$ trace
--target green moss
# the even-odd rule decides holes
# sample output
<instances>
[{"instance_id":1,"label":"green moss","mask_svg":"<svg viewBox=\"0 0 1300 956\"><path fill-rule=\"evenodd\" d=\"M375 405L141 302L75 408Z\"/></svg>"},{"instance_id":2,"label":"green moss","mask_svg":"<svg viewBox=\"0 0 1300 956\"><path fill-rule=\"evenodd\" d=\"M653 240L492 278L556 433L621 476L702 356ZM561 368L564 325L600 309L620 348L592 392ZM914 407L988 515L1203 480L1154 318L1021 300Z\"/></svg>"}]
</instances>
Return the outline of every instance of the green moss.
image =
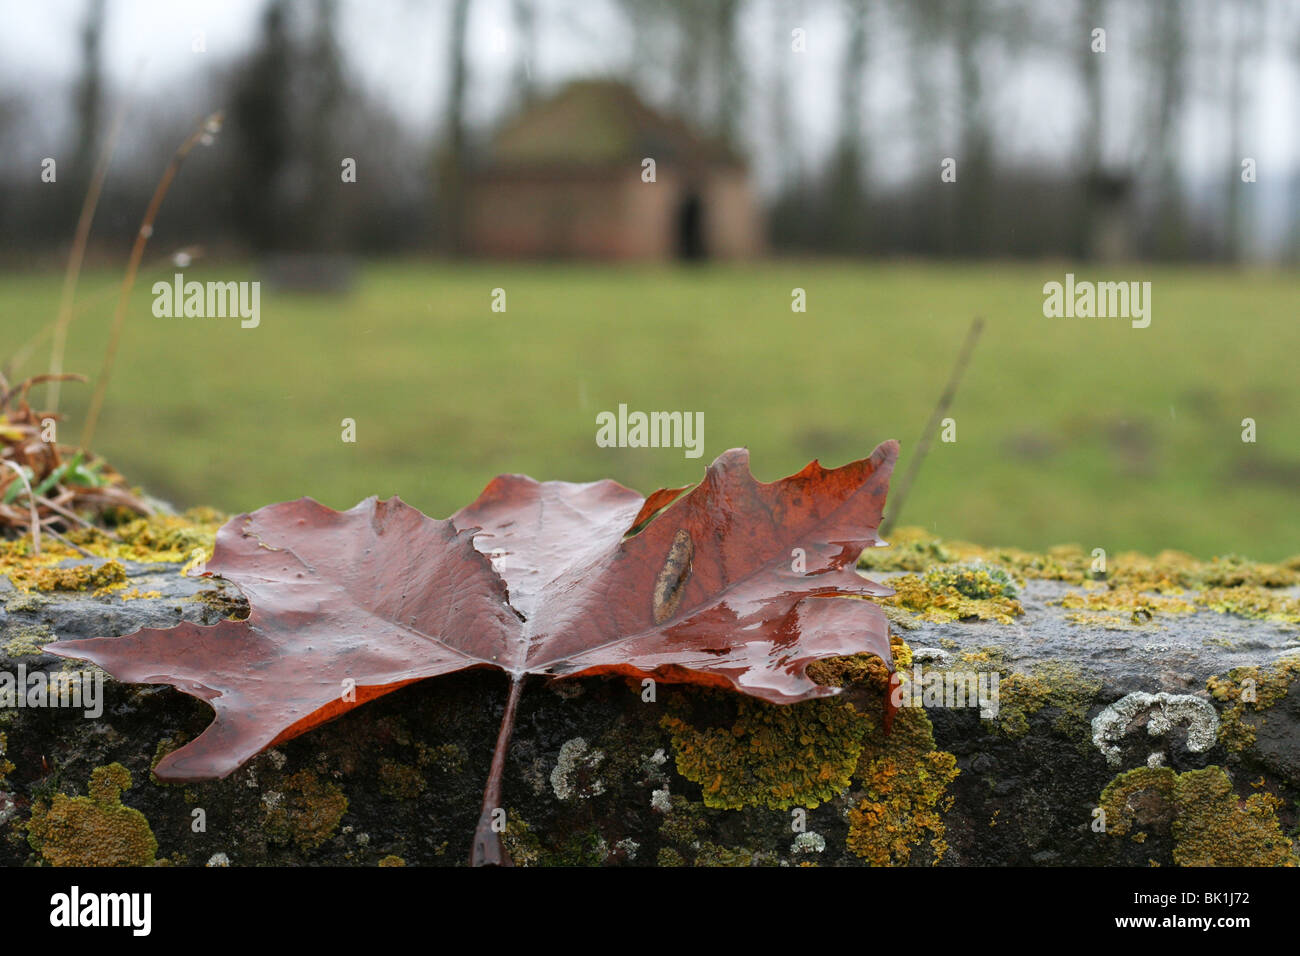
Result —
<instances>
[{"instance_id":1,"label":"green moss","mask_svg":"<svg viewBox=\"0 0 1300 956\"><path fill-rule=\"evenodd\" d=\"M17 592L5 602L5 611L11 614L24 613L36 613L51 604L50 599L33 592Z\"/></svg>"},{"instance_id":2,"label":"green moss","mask_svg":"<svg viewBox=\"0 0 1300 956\"><path fill-rule=\"evenodd\" d=\"M50 643L56 638L53 631L45 625L35 625L33 626L10 626L7 630L11 636L4 646L5 653L10 657L39 656L44 653L42 649L43 645Z\"/></svg>"},{"instance_id":3,"label":"green moss","mask_svg":"<svg viewBox=\"0 0 1300 956\"><path fill-rule=\"evenodd\" d=\"M271 840L278 843L294 842L302 851L314 850L333 835L348 807L348 801L339 787L329 781L322 781L314 772L303 770L288 777L276 799L264 803L264 827Z\"/></svg>"},{"instance_id":4,"label":"green moss","mask_svg":"<svg viewBox=\"0 0 1300 956\"><path fill-rule=\"evenodd\" d=\"M1020 578L1040 578L1079 583L1092 576L1090 570L1091 557L1075 544L1053 548L1044 554L1012 548L988 548L962 541L945 541L921 528L909 527L898 529L891 534L891 547L870 550L862 555L858 566L867 569L918 572L924 572L935 566L960 562L978 562L998 565Z\"/></svg>"},{"instance_id":5,"label":"green moss","mask_svg":"<svg viewBox=\"0 0 1300 956\"><path fill-rule=\"evenodd\" d=\"M1174 838L1173 861L1179 866L1295 866L1300 861L1290 840L1284 833L1275 813L1283 802L1268 792L1253 793L1242 800L1237 796L1226 773L1216 766L1179 773L1168 767L1140 768L1117 776L1102 792L1101 799L1109 834L1120 836L1131 834L1135 841L1144 842L1148 831L1167 832Z\"/></svg>"},{"instance_id":6,"label":"green moss","mask_svg":"<svg viewBox=\"0 0 1300 956\"><path fill-rule=\"evenodd\" d=\"M88 797L55 794L48 804L42 799L35 800L27 827L29 842L47 864L57 866L144 866L156 863L157 842L145 817L141 812L123 805L119 795L133 784L130 772L118 762L95 769L91 774Z\"/></svg>"},{"instance_id":7,"label":"green moss","mask_svg":"<svg viewBox=\"0 0 1300 956\"><path fill-rule=\"evenodd\" d=\"M8 783L6 779L6 775L15 769L15 765L6 758L7 748L7 736L4 732L0 732L0 788L7 787Z\"/></svg>"},{"instance_id":8,"label":"green moss","mask_svg":"<svg viewBox=\"0 0 1300 956\"><path fill-rule=\"evenodd\" d=\"M1000 681L998 713L990 722L1006 736L1015 739L1025 736L1030 729L1028 717L1046 706L1050 697L1051 689L1046 680L1029 674L1013 673Z\"/></svg>"},{"instance_id":9,"label":"green moss","mask_svg":"<svg viewBox=\"0 0 1300 956\"><path fill-rule=\"evenodd\" d=\"M936 750L932 723L923 708L903 708L896 713L892 733L885 737L876 717L867 717L870 726L854 777L862 786L862 794L848 815L849 828L847 848L872 865L907 865L918 847L925 847L936 865L947 851L942 813L951 806L952 798L946 794L947 786L959 775L954 754Z\"/></svg>"},{"instance_id":10,"label":"green moss","mask_svg":"<svg viewBox=\"0 0 1300 956\"><path fill-rule=\"evenodd\" d=\"M1025 736L1029 729L1028 717L1046 708L1054 708L1057 712L1052 721L1052 730L1075 741L1081 751L1091 747L1090 726L1087 714L1102 686L1100 679L1087 677L1074 663L1045 661L1034 665L1028 673L1013 672L1000 679L998 713L991 721L1003 734L1014 739Z\"/></svg>"},{"instance_id":11,"label":"green moss","mask_svg":"<svg viewBox=\"0 0 1300 956\"><path fill-rule=\"evenodd\" d=\"M657 861L658 867L683 867L687 865L685 859L674 849L670 847L664 847L659 850Z\"/></svg>"},{"instance_id":12,"label":"green moss","mask_svg":"<svg viewBox=\"0 0 1300 956\"><path fill-rule=\"evenodd\" d=\"M1168 550L1153 557L1134 552L1122 553L1111 557L1105 573L1093 572L1093 554L1076 545L1062 545L1041 553L1002 547L985 547L961 541L946 541L919 527L899 528L891 536L891 547L869 550L860 557L859 568L923 573L937 565L971 561L997 565L1019 578L1058 580L1074 584L1103 579L1118 587L1174 594L1187 590L1248 587L1277 589L1300 585L1300 557L1278 564L1257 562L1232 554L1203 561L1183 552Z\"/></svg>"},{"instance_id":13,"label":"green moss","mask_svg":"<svg viewBox=\"0 0 1300 956\"><path fill-rule=\"evenodd\" d=\"M950 589L971 600L986 600L996 598L1009 598L1014 599L1018 596L1015 585L1007 571L1000 567L979 562L962 564L946 565L932 568L926 572L923 579L927 587L933 590Z\"/></svg>"},{"instance_id":14,"label":"green moss","mask_svg":"<svg viewBox=\"0 0 1300 956\"><path fill-rule=\"evenodd\" d=\"M1004 575L991 574L989 570L967 567L959 570L948 568L933 569L923 577L911 573L894 579L889 582L896 592L894 596L874 599L883 606L896 606L917 613L922 620L937 622L961 620L991 620L1008 624L1025 612L1018 600L1005 594ZM987 594L987 597L970 597L969 594Z\"/></svg>"},{"instance_id":15,"label":"green moss","mask_svg":"<svg viewBox=\"0 0 1300 956\"><path fill-rule=\"evenodd\" d=\"M409 800L417 797L425 790L425 781L417 769L390 759L384 759L380 761L378 773L381 793L393 799Z\"/></svg>"},{"instance_id":16,"label":"green moss","mask_svg":"<svg viewBox=\"0 0 1300 956\"><path fill-rule=\"evenodd\" d=\"M1286 697L1293 682L1300 678L1300 656L1281 659L1266 667L1252 666L1233 669L1225 675L1210 677L1206 688L1215 699L1227 705L1221 710L1219 739L1230 751L1240 752L1252 746L1256 739L1256 725L1268 719L1261 713Z\"/></svg>"},{"instance_id":17,"label":"green moss","mask_svg":"<svg viewBox=\"0 0 1300 956\"><path fill-rule=\"evenodd\" d=\"M454 743L449 743L433 746L421 742L416 744L417 752L417 764L423 768L432 768L447 774L457 774L463 771L466 763L466 754L460 746Z\"/></svg>"},{"instance_id":18,"label":"green moss","mask_svg":"<svg viewBox=\"0 0 1300 956\"><path fill-rule=\"evenodd\" d=\"M776 866L780 864L780 860L775 854L757 853L745 848L731 848L708 842L702 842L697 849L693 865L697 867L733 867Z\"/></svg>"},{"instance_id":19,"label":"green moss","mask_svg":"<svg viewBox=\"0 0 1300 956\"><path fill-rule=\"evenodd\" d=\"M515 810L508 810L506 826L502 834L502 843L514 866L539 866L543 860L543 850L540 839L527 822Z\"/></svg>"},{"instance_id":20,"label":"green moss","mask_svg":"<svg viewBox=\"0 0 1300 956\"><path fill-rule=\"evenodd\" d=\"M857 567L870 570L921 572L936 564L945 564L955 560L953 553L947 549L939 539L930 536L920 528L899 529L893 536L889 547L869 549L862 554Z\"/></svg>"},{"instance_id":21,"label":"green moss","mask_svg":"<svg viewBox=\"0 0 1300 956\"><path fill-rule=\"evenodd\" d=\"M600 866L604 863L608 854L608 844L596 829L590 829L571 834L554 854L548 855L544 860L544 865L583 867Z\"/></svg>"},{"instance_id":22,"label":"green moss","mask_svg":"<svg viewBox=\"0 0 1300 956\"><path fill-rule=\"evenodd\" d=\"M680 795L670 795L670 811L665 814L659 829L659 835L662 842L673 845L684 853L697 842L701 834L706 830L708 822L704 805L693 802Z\"/></svg>"},{"instance_id":23,"label":"green moss","mask_svg":"<svg viewBox=\"0 0 1300 956\"><path fill-rule=\"evenodd\" d=\"M815 807L846 789L861 750L864 722L849 702L821 698L790 705L773 705L751 698L717 694L711 695L731 720L701 728L672 713L663 718L662 726L671 732L678 773L702 787L705 805L715 808L736 809L753 805L785 810L796 806Z\"/></svg>"}]
</instances>

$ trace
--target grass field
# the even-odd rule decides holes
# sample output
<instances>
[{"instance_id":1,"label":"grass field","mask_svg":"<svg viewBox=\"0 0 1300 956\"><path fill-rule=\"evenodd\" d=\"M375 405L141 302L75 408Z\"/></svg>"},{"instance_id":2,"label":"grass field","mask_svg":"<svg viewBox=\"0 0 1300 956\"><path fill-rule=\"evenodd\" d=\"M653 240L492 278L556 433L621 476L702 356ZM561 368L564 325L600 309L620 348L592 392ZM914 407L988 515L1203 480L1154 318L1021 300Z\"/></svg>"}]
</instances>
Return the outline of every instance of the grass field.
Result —
<instances>
[{"instance_id":1,"label":"grass field","mask_svg":"<svg viewBox=\"0 0 1300 956\"><path fill-rule=\"evenodd\" d=\"M641 491L698 480L708 461L730 446L748 445L757 477L775 480L816 457L830 466L861 456L886 437L902 440L904 469L975 313L989 321L951 412L958 426L955 444L936 443L900 520L952 537L1034 548L1069 541L1109 550L1181 548L1203 556L1231 552L1269 561L1300 553L1300 295L1295 274L1149 267L1073 268L1080 278L1152 281L1152 325L1134 330L1125 319L1049 319L1042 316L1043 282L1063 279L1065 264L962 266L781 262L743 268L680 269L394 263L368 265L347 298L262 295L260 328L241 330L238 319L154 318L149 275L139 281L95 448L138 484L179 504L209 503L232 512L306 494L343 508L370 494L397 495L438 517L452 512L501 471L583 481L609 476ZM602 449L595 444L595 415L624 403L631 409L704 412L704 458L688 460L680 449ZM0 360L39 331L56 313L61 276L0 274ZM98 370L112 308L110 295L74 324L66 369L92 375ZM91 387L66 384L61 441L77 441ZM186 279L254 279L251 270L186 270ZM82 298L119 280L113 271L84 275ZM790 312L793 287L807 290L807 314ZM343 418L356 419L357 443L341 442ZM492 289L506 289L507 312L491 312ZM1257 421L1257 443L1240 440L1245 417ZM45 370L45 345L19 374Z\"/></svg>"}]
</instances>

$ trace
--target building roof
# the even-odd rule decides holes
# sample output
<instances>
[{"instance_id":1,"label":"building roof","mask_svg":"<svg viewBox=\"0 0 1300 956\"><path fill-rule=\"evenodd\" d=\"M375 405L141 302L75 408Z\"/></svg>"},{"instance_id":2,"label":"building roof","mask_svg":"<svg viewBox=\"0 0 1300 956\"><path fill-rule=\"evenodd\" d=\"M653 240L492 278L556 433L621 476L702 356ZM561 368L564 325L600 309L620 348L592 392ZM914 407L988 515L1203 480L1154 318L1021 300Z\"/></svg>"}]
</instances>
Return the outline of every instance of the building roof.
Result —
<instances>
[{"instance_id":1,"label":"building roof","mask_svg":"<svg viewBox=\"0 0 1300 956\"><path fill-rule=\"evenodd\" d=\"M658 162L688 162L739 165L740 159L718 140L702 135L681 120L658 111L645 104L628 84L607 80L582 80L569 83L553 96L532 104L505 123L493 137L486 159L490 167L525 168L624 165L651 156Z\"/></svg>"}]
</instances>

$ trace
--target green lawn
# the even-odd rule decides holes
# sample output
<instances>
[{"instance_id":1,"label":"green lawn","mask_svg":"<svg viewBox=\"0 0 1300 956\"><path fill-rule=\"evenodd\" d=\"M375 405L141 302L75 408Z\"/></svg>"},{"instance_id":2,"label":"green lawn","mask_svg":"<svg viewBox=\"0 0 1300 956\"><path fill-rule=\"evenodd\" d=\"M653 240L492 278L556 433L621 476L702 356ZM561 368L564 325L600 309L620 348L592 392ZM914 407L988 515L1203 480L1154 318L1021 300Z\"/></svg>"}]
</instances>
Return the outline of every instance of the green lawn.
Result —
<instances>
[{"instance_id":1,"label":"green lawn","mask_svg":"<svg viewBox=\"0 0 1300 956\"><path fill-rule=\"evenodd\" d=\"M1133 330L1126 319L1044 319L1042 283L1064 278L1065 264L965 266L780 262L741 268L684 269L394 263L368 265L348 298L262 295L260 328L242 330L237 319L154 318L150 277L140 277L96 447L135 482L180 504L209 503L232 512L306 494L343 508L370 494L396 495L439 517L467 502L498 472L583 481L609 476L641 491L697 480L708 461L728 447L748 444L757 477L772 481L816 457L830 466L867 454L880 439L899 438L907 464L974 313L989 322L952 410L958 441L935 444L901 520L952 537L1035 548L1068 541L1109 550L1181 548L1203 556L1230 551L1270 561L1300 552L1300 329L1296 275L1145 266L1073 268L1079 278L1152 281L1151 327ZM595 415L619 406L705 413L704 458L688 460L679 449L601 449L595 445ZM61 276L0 274L1 359L55 315ZM66 368L96 373L112 309L111 296L76 320ZM90 386L66 385L61 441L77 441ZM187 269L186 279L252 279L246 269ZM118 279L114 271L83 276L83 297ZM791 313L791 288L807 289L808 313ZM1245 416L1257 420L1258 443L1240 441ZM339 440L346 416L357 420L357 444ZM49 351L44 346L20 373L42 372ZM489 309L495 287L507 290L507 312Z\"/></svg>"}]
</instances>

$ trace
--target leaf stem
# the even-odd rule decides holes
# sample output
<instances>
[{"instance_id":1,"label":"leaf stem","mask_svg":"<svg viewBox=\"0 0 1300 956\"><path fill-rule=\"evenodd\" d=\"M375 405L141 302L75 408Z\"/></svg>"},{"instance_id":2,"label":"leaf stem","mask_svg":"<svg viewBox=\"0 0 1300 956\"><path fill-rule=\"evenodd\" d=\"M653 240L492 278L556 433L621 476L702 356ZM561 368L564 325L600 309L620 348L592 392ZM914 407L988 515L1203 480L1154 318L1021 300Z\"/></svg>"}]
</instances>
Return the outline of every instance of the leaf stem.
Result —
<instances>
[{"instance_id":1,"label":"leaf stem","mask_svg":"<svg viewBox=\"0 0 1300 956\"><path fill-rule=\"evenodd\" d=\"M485 789L480 817L476 828L470 859L470 866L508 866L512 864L499 833L494 827L494 817L501 804L501 794L506 754L513 731L518 702L521 696L524 680L523 675L513 675L496 743Z\"/></svg>"}]
</instances>

